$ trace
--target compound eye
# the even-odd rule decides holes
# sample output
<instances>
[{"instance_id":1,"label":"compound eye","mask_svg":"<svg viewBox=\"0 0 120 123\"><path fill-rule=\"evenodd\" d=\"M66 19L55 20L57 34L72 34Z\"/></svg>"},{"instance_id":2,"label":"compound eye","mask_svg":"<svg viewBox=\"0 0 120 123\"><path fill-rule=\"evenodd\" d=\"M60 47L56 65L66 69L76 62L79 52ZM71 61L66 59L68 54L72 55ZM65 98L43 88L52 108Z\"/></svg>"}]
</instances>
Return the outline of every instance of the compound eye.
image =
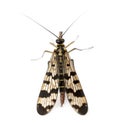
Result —
<instances>
[{"instance_id":1,"label":"compound eye","mask_svg":"<svg viewBox=\"0 0 120 123\"><path fill-rule=\"evenodd\" d=\"M61 39L61 42L64 43L64 39Z\"/></svg>"},{"instance_id":2,"label":"compound eye","mask_svg":"<svg viewBox=\"0 0 120 123\"><path fill-rule=\"evenodd\" d=\"M57 39L56 42L57 44L61 44L64 43L64 39Z\"/></svg>"},{"instance_id":3,"label":"compound eye","mask_svg":"<svg viewBox=\"0 0 120 123\"><path fill-rule=\"evenodd\" d=\"M57 44L60 44L60 42L58 38L56 41Z\"/></svg>"}]
</instances>

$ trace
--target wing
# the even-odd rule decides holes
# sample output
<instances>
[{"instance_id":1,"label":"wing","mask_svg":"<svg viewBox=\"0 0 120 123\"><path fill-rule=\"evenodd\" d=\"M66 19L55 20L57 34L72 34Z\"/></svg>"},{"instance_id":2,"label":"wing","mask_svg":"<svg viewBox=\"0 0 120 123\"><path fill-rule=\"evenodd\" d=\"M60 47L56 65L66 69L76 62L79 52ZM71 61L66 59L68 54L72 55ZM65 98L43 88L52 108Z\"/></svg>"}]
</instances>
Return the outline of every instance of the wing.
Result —
<instances>
[{"instance_id":1,"label":"wing","mask_svg":"<svg viewBox=\"0 0 120 123\"><path fill-rule=\"evenodd\" d=\"M48 63L48 68L45 76L44 79L41 89L38 99L37 104L37 111L40 115L44 115L48 113L52 108L55 104L57 98L58 92L58 81L57 68L56 57L56 53L53 53L51 59Z\"/></svg>"},{"instance_id":2,"label":"wing","mask_svg":"<svg viewBox=\"0 0 120 123\"><path fill-rule=\"evenodd\" d=\"M87 113L88 109L87 101L86 99L83 91L79 80L77 75L75 71L74 65L74 61L71 59L70 58L68 53L66 53L65 56L66 56L65 65L65 74L66 72L65 77L66 89L67 97L71 105L79 114L83 115Z\"/></svg>"}]
</instances>

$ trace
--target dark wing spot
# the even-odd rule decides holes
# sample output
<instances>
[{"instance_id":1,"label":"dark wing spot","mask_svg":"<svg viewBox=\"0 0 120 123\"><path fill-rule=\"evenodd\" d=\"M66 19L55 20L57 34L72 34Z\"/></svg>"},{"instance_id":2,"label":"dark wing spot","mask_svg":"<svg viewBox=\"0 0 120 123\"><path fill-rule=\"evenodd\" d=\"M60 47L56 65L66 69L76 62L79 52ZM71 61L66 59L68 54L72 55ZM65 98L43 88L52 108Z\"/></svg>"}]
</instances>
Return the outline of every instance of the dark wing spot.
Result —
<instances>
[{"instance_id":1,"label":"dark wing spot","mask_svg":"<svg viewBox=\"0 0 120 123\"><path fill-rule=\"evenodd\" d=\"M58 79L58 74L56 74L56 75L51 78L55 80Z\"/></svg>"},{"instance_id":2,"label":"dark wing spot","mask_svg":"<svg viewBox=\"0 0 120 123\"><path fill-rule=\"evenodd\" d=\"M74 80L73 83L75 84L79 83L79 80Z\"/></svg>"},{"instance_id":3,"label":"dark wing spot","mask_svg":"<svg viewBox=\"0 0 120 123\"><path fill-rule=\"evenodd\" d=\"M72 76L75 76L76 74L76 72L70 72L71 77Z\"/></svg>"},{"instance_id":4,"label":"dark wing spot","mask_svg":"<svg viewBox=\"0 0 120 123\"><path fill-rule=\"evenodd\" d=\"M50 107L50 105L44 108L41 104L37 104L37 111L40 115L44 115L48 113L47 110L47 109L51 110L53 106L52 104Z\"/></svg>"},{"instance_id":5,"label":"dark wing spot","mask_svg":"<svg viewBox=\"0 0 120 123\"><path fill-rule=\"evenodd\" d=\"M72 105L73 108L78 109L78 113L82 115L85 115L88 111L88 105L86 103L82 103L84 104L80 107L77 105Z\"/></svg>"},{"instance_id":6,"label":"dark wing spot","mask_svg":"<svg viewBox=\"0 0 120 123\"><path fill-rule=\"evenodd\" d=\"M42 106L41 104L37 104L37 111L40 115L44 115L47 114L47 109L43 107Z\"/></svg>"},{"instance_id":7,"label":"dark wing spot","mask_svg":"<svg viewBox=\"0 0 120 123\"><path fill-rule=\"evenodd\" d=\"M84 97L85 96L83 90L82 89L80 90L75 91L77 92L72 91L74 90L72 89L68 88L70 89L66 89L67 93L72 93L74 96L79 97Z\"/></svg>"},{"instance_id":8,"label":"dark wing spot","mask_svg":"<svg viewBox=\"0 0 120 123\"><path fill-rule=\"evenodd\" d=\"M52 89L49 94L46 90L41 90L40 95L39 93L39 97L48 97L52 94L50 93L56 93L57 95L58 91L58 87L57 89Z\"/></svg>"},{"instance_id":9,"label":"dark wing spot","mask_svg":"<svg viewBox=\"0 0 120 123\"><path fill-rule=\"evenodd\" d=\"M52 73L50 72L46 72L47 77L48 76L52 76Z\"/></svg>"},{"instance_id":10,"label":"dark wing spot","mask_svg":"<svg viewBox=\"0 0 120 123\"><path fill-rule=\"evenodd\" d=\"M52 67L56 66L54 65L56 64L52 64Z\"/></svg>"},{"instance_id":11,"label":"dark wing spot","mask_svg":"<svg viewBox=\"0 0 120 123\"><path fill-rule=\"evenodd\" d=\"M68 80L70 77L70 75L69 77L67 73L65 73L64 76L64 78Z\"/></svg>"},{"instance_id":12,"label":"dark wing spot","mask_svg":"<svg viewBox=\"0 0 120 123\"><path fill-rule=\"evenodd\" d=\"M51 82L49 81L44 80L43 83L49 84Z\"/></svg>"},{"instance_id":13,"label":"dark wing spot","mask_svg":"<svg viewBox=\"0 0 120 123\"><path fill-rule=\"evenodd\" d=\"M67 64L67 66L70 66L70 64Z\"/></svg>"}]
</instances>

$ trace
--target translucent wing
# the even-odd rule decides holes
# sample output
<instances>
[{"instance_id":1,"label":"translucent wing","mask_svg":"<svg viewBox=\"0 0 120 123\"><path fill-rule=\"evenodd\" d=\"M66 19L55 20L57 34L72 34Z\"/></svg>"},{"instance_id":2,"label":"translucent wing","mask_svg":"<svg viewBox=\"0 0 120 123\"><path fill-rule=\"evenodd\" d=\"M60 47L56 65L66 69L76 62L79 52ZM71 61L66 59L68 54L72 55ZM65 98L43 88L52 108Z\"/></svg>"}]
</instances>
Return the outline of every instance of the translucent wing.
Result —
<instances>
[{"instance_id":1,"label":"translucent wing","mask_svg":"<svg viewBox=\"0 0 120 123\"><path fill-rule=\"evenodd\" d=\"M44 115L48 113L52 108L55 104L57 98L58 92L58 81L57 68L56 57L56 53L53 53L51 59L48 63L48 68L45 76L44 79L41 89L38 99L37 104L37 111L40 115Z\"/></svg>"},{"instance_id":2,"label":"translucent wing","mask_svg":"<svg viewBox=\"0 0 120 123\"><path fill-rule=\"evenodd\" d=\"M70 58L68 53L66 51L65 57L66 55L65 66L65 77L66 89L67 97L71 105L79 114L83 115L87 113L88 109L87 101L83 91L79 80L77 75L75 71L74 64L73 60L71 59Z\"/></svg>"}]
</instances>

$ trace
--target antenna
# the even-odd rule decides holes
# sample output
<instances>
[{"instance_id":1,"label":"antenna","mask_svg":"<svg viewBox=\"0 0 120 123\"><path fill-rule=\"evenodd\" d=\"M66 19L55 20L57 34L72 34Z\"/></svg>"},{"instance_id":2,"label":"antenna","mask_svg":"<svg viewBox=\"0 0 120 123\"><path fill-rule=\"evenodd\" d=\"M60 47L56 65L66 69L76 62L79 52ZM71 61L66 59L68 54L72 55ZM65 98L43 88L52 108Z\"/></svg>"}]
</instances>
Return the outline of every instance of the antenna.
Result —
<instances>
[{"instance_id":1,"label":"antenna","mask_svg":"<svg viewBox=\"0 0 120 123\"><path fill-rule=\"evenodd\" d=\"M36 21L30 17L26 15L23 15L34 22L38 25L40 26L53 35L58 38L60 38L48 29L42 25L40 24Z\"/></svg>"},{"instance_id":2,"label":"antenna","mask_svg":"<svg viewBox=\"0 0 120 123\"><path fill-rule=\"evenodd\" d=\"M81 16L87 12L82 13L77 19L75 19L65 31L62 36L65 35L65 34L70 28Z\"/></svg>"}]
</instances>

